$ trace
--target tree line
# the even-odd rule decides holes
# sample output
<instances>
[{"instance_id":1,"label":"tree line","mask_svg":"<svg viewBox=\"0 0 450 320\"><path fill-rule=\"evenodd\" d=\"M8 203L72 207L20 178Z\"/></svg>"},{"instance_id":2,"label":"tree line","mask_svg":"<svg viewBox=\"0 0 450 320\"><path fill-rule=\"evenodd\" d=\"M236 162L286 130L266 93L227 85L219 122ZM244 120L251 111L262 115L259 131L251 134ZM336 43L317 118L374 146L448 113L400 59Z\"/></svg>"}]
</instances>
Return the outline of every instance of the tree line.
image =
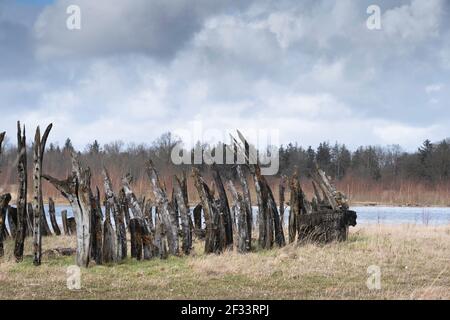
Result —
<instances>
[{"instance_id":1,"label":"tree line","mask_svg":"<svg viewBox=\"0 0 450 320\"><path fill-rule=\"evenodd\" d=\"M301 177L306 177L316 163L333 179L338 182L349 177L362 180L383 183L401 181L415 181L430 185L450 182L450 139L435 142L426 139L414 152L404 151L399 145L381 146L361 146L352 151L343 144L337 142L333 144L325 141L316 146L302 147L297 142L279 146L280 169L277 176L290 175L297 169ZM96 140L86 146L83 150L77 151L81 159L95 172L101 172L103 166L108 167L114 184L119 183L124 174L129 173L138 182L145 177L145 162L151 159L159 169L162 176L170 176L191 169L191 165L183 165L179 166L172 164L171 157L172 148L182 140L167 132L150 144L128 144L118 141L102 145ZM49 144L46 154L46 160L43 171L58 177L65 177L70 170L70 155L75 149L70 138L61 146L56 143ZM4 147L1 160L3 169L2 185L16 184L17 178L16 173L17 147L10 140ZM220 172L227 178L237 178L229 175L235 170L227 170L226 165L218 165ZM204 174L208 175L209 166L205 164L194 165ZM206 144L201 144L201 148L205 150L217 147ZM31 153L31 145L27 145L27 153Z\"/></svg>"}]
</instances>

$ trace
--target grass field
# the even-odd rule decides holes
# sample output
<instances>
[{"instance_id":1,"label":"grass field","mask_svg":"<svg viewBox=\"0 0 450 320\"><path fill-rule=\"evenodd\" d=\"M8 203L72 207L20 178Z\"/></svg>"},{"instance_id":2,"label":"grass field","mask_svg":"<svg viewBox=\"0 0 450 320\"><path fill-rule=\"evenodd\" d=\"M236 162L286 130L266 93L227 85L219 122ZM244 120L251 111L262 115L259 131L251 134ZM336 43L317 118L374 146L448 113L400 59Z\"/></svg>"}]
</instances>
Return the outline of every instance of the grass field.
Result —
<instances>
[{"instance_id":1,"label":"grass field","mask_svg":"<svg viewBox=\"0 0 450 320\"><path fill-rule=\"evenodd\" d=\"M166 260L137 261L130 259L119 265L111 266L95 266L82 270L82 289L77 291L66 289L66 268L73 264L74 257L44 257L42 266L36 268L32 265L30 240L26 245L26 257L23 263L15 264L12 253L13 242L5 241L5 257L0 259L0 300L7 299L450 299L450 226L388 226L376 225L352 228L349 242L320 245L309 244L302 246L289 245L284 248L257 252L244 255L233 252L205 256L202 252L202 243L196 243L194 255L187 257L172 257ZM366 285L367 269L371 264L381 267L381 290L369 290ZM67 237L52 237L43 239L43 250L59 247L74 247L74 239Z\"/></svg>"}]
</instances>

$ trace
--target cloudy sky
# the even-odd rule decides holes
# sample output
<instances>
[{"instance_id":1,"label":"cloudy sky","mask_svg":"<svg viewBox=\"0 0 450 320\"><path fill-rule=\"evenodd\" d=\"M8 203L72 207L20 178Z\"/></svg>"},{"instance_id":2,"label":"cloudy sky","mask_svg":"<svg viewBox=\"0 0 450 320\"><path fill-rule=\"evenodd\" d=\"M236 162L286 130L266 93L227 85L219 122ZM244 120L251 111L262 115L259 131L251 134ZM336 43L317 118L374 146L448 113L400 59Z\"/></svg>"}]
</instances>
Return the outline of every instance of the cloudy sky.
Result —
<instances>
[{"instance_id":1,"label":"cloudy sky","mask_svg":"<svg viewBox=\"0 0 450 320\"><path fill-rule=\"evenodd\" d=\"M244 131L259 128L279 130L281 142L297 141L302 145L315 145L324 140L344 142L351 147L370 144L400 144L407 150L413 150L426 138L439 140L450 136L450 0L351 1L243 0L95 0L0 0L0 130L7 130L10 138L15 136L15 122L20 119L30 130L53 121L52 141L61 143L69 136L79 149L95 138L102 143L118 140L148 144L165 131L187 129L199 122L205 128L240 128ZM381 7L381 30L369 30L366 25L367 7L373 3ZM81 30L68 30L66 8L73 3L81 8Z\"/></svg>"}]
</instances>

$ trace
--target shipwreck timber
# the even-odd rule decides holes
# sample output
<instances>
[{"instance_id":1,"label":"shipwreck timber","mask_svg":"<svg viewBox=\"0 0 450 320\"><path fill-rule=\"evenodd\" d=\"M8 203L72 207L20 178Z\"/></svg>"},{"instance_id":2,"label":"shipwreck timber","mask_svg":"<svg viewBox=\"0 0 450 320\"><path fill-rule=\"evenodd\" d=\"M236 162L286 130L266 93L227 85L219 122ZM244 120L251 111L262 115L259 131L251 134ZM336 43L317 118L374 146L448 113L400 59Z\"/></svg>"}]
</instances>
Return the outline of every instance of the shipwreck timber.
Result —
<instances>
[{"instance_id":1,"label":"shipwreck timber","mask_svg":"<svg viewBox=\"0 0 450 320\"><path fill-rule=\"evenodd\" d=\"M83 167L75 151L71 154L72 170L67 179L62 181L42 173L45 145L52 126L48 126L42 138L37 127L33 148L32 203L27 203L27 163L25 130L18 121L17 128L18 154L17 168L18 176L17 208L9 205L12 199L9 193L0 196L0 257L3 253L3 239L11 236L15 242L14 254L17 262L22 262L25 238L31 235L33 242L34 264L41 265L42 235L59 235L76 236L77 250L64 249L61 254L76 252L76 261L79 266L88 267L92 259L97 264L118 263L127 257L127 235L131 243L131 257L138 260L158 258L165 259L169 256L189 255L193 247L193 237L204 242L204 253L221 253L227 250L236 250L243 254L259 248L268 249L285 246L286 242L301 244L306 242L323 243L347 240L349 227L356 225L356 212L350 210L347 197L335 188L331 180L317 165L308 174L315 194L308 200L300 182L299 174L295 172L289 177L282 175L278 185L278 207L270 184L262 173L261 166L252 152L252 147L238 130L238 139L232 137L232 147L245 162L233 167L235 180L226 180L226 189L223 182L223 172L215 165L211 165L212 180L205 179L200 170L194 167L192 171L193 184L201 201L194 208L190 208L188 196L188 178L184 170L181 177L173 175L170 199L164 182L153 163L149 160L145 167L153 194L152 199L134 194L132 177L128 174L123 177L120 188L116 194L113 188L113 184L106 168L101 171L104 191L104 203L98 187L92 192L90 167ZM49 213L53 234L49 227L44 213L41 177L51 183L69 201L74 217L68 217L66 209L61 212L62 228L57 224L54 200L49 197ZM258 210L255 222L251 196L252 186ZM0 136L0 155L5 135L3 132ZM288 223L285 229L285 213L288 209Z\"/></svg>"}]
</instances>

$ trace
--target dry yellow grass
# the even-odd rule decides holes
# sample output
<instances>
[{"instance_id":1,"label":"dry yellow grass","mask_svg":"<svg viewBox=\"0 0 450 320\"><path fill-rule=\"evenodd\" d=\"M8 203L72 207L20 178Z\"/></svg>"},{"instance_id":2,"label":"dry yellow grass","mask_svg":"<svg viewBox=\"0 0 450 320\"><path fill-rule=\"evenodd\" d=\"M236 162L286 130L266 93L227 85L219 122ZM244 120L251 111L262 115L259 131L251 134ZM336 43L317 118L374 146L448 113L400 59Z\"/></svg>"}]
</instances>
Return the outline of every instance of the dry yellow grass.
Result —
<instances>
[{"instance_id":1,"label":"dry yellow grass","mask_svg":"<svg viewBox=\"0 0 450 320\"><path fill-rule=\"evenodd\" d=\"M82 271L82 289L78 291L68 290L66 286L66 269L73 263L74 257L45 257L41 267L33 267L30 255L21 264L16 264L12 256L13 243L6 241L5 257L0 260L0 299L292 299L450 299L450 226L405 226L364 226L351 229L350 241L319 246L311 244L301 246L289 245L281 249L256 252L244 255L229 251L221 255L202 255L202 243L197 243L193 256L177 258L172 257L165 261L155 260L138 262L130 259L117 266L95 266ZM367 269L369 265L378 265L381 269L381 290L369 290L366 285L368 276ZM67 237L44 238L44 249L74 246L74 239ZM28 240L26 251L27 256L31 254L31 246Z\"/></svg>"}]
</instances>

